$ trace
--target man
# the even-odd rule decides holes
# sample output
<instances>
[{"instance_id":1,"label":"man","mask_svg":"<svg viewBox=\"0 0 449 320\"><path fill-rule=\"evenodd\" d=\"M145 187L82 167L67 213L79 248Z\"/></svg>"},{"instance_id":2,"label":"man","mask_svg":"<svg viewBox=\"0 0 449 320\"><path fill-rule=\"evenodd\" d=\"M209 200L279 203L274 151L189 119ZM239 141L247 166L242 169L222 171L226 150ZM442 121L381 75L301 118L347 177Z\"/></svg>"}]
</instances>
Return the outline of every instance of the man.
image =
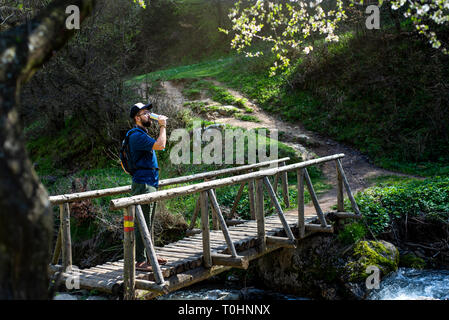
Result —
<instances>
[{"instance_id":1,"label":"man","mask_svg":"<svg viewBox=\"0 0 449 320\"><path fill-rule=\"evenodd\" d=\"M128 132L134 131L129 138L129 144L132 161L137 169L132 176L132 195L148 193L157 191L159 180L158 165L155 150L161 150L165 149L166 143L166 123L167 117L163 116L159 117L158 122L160 129L158 138L155 140L149 136L147 128L151 126L153 121L150 117L150 111L152 104L137 103L130 108L130 116L134 121L135 127ZM140 228L136 228L136 269L146 271L151 271L151 266L145 256L145 249L139 229ZM141 205L147 225L150 220L150 205ZM154 221L155 209L156 203L153 203L152 214L151 220ZM165 264L167 261L163 259L158 259L159 264Z\"/></svg>"}]
</instances>

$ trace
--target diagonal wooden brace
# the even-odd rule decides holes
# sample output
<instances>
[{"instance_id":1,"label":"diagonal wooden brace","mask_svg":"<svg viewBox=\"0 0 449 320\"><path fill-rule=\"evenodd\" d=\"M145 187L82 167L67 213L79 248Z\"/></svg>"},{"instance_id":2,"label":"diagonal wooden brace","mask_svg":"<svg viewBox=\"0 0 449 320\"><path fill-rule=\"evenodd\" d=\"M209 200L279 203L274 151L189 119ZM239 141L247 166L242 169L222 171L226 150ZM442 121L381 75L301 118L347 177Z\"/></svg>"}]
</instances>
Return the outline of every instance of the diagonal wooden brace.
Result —
<instances>
[{"instance_id":1,"label":"diagonal wooden brace","mask_svg":"<svg viewBox=\"0 0 449 320\"><path fill-rule=\"evenodd\" d=\"M239 202L243 192L245 184L245 182L241 183L241 184L235 199L231 210L230 212L230 216L231 218L234 217L235 211L236 213L237 206Z\"/></svg>"},{"instance_id":2,"label":"diagonal wooden brace","mask_svg":"<svg viewBox=\"0 0 449 320\"><path fill-rule=\"evenodd\" d=\"M157 284L164 284L164 278L161 269L157 260L156 252L155 252L149 231L147 226L145 220L142 209L140 205L136 205L136 215L138 223L138 227L139 227L143 242L145 246L147 253L148 254L155 278Z\"/></svg>"},{"instance_id":3,"label":"diagonal wooden brace","mask_svg":"<svg viewBox=\"0 0 449 320\"><path fill-rule=\"evenodd\" d=\"M295 238L287 222L281 207L272 187L270 182L267 176L266 175L263 179L265 185L267 189L281 221L284 229L288 237L291 241L295 241Z\"/></svg>"},{"instance_id":4,"label":"diagonal wooden brace","mask_svg":"<svg viewBox=\"0 0 449 320\"><path fill-rule=\"evenodd\" d=\"M214 209L213 211L217 217L221 226L222 231L224 235L226 242L233 258L237 256L236 250L230 235L225 221L221 212L221 210L218 204L214 191L211 188L209 191L208 189L208 194Z\"/></svg>"},{"instance_id":5,"label":"diagonal wooden brace","mask_svg":"<svg viewBox=\"0 0 449 320\"><path fill-rule=\"evenodd\" d=\"M327 224L323 213L319 205L319 203L315 192L311 181L310 177L306 168L304 168L304 176L308 190L312 199L313 204L315 208L317 214L323 227L327 227Z\"/></svg>"}]
</instances>

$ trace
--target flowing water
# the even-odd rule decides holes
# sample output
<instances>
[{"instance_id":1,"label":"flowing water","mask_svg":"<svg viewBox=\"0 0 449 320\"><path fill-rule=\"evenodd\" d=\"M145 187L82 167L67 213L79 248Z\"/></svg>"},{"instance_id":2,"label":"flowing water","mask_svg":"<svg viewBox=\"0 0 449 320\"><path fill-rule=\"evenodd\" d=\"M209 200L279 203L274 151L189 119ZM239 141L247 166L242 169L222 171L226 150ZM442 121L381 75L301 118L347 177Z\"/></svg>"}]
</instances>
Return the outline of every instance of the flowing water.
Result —
<instances>
[{"instance_id":1,"label":"flowing water","mask_svg":"<svg viewBox=\"0 0 449 320\"><path fill-rule=\"evenodd\" d=\"M379 290L374 289L370 294L368 298L370 300L449 300L449 270L420 270L405 268L399 268L398 271L382 279Z\"/></svg>"},{"instance_id":2,"label":"flowing water","mask_svg":"<svg viewBox=\"0 0 449 320\"><path fill-rule=\"evenodd\" d=\"M240 289L236 286L232 287L223 287L219 289L213 285L200 285L193 288L188 288L155 298L158 300L310 300L308 299L286 294L279 293L274 291L251 287Z\"/></svg>"},{"instance_id":3,"label":"flowing water","mask_svg":"<svg viewBox=\"0 0 449 320\"><path fill-rule=\"evenodd\" d=\"M449 300L449 270L420 270L405 268L399 268L397 272L393 273L381 280L380 289L371 291L366 300ZM202 286L195 288L177 291L167 295L159 297L160 300L258 300L262 299L281 300L309 300L311 299L290 295L284 294L268 290L264 290L252 287L243 289L235 288L222 288L218 289L217 286L209 285L211 286Z\"/></svg>"}]
</instances>

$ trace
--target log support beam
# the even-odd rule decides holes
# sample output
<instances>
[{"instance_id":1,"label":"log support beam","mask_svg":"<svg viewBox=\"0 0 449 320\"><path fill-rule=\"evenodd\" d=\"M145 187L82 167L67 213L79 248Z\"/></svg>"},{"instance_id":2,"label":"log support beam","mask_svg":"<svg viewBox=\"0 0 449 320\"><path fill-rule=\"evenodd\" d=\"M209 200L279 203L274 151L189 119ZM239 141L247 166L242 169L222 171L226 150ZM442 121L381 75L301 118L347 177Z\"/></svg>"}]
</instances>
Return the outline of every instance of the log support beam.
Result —
<instances>
[{"instance_id":1,"label":"log support beam","mask_svg":"<svg viewBox=\"0 0 449 320\"><path fill-rule=\"evenodd\" d=\"M295 241L290 240L289 238L273 236L267 236L266 239L267 245L274 245L286 248L296 248Z\"/></svg>"},{"instance_id":2,"label":"log support beam","mask_svg":"<svg viewBox=\"0 0 449 320\"><path fill-rule=\"evenodd\" d=\"M212 255L212 261L213 265L230 266L236 268L244 269L246 270L247 269L249 265L249 261L248 257L244 256L235 256L215 253L213 254Z\"/></svg>"}]
</instances>

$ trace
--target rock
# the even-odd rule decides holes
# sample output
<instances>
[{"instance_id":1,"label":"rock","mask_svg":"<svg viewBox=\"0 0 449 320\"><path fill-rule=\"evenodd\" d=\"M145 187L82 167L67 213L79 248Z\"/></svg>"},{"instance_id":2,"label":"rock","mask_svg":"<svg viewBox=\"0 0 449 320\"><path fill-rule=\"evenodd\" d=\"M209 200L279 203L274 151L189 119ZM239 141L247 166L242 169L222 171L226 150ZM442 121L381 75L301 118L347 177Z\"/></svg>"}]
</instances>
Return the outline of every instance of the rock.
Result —
<instances>
[{"instance_id":1,"label":"rock","mask_svg":"<svg viewBox=\"0 0 449 320\"><path fill-rule=\"evenodd\" d=\"M214 123L216 124L212 124L204 128L204 132L205 131L209 129L214 129L223 130L225 128L225 124L219 123Z\"/></svg>"},{"instance_id":2,"label":"rock","mask_svg":"<svg viewBox=\"0 0 449 320\"><path fill-rule=\"evenodd\" d=\"M55 297L54 296L53 300L78 300L78 298L76 296L64 293L59 293L59 294L57 293Z\"/></svg>"},{"instance_id":3,"label":"rock","mask_svg":"<svg viewBox=\"0 0 449 320\"><path fill-rule=\"evenodd\" d=\"M343 278L345 281L356 282L365 280L372 272L367 272L367 268L371 266L378 267L381 272L381 276L385 276L390 273L397 270L399 263L399 252L395 246L388 242L382 240L380 241L360 241L355 244L348 262L345 265L343 273Z\"/></svg>"},{"instance_id":4,"label":"rock","mask_svg":"<svg viewBox=\"0 0 449 320\"><path fill-rule=\"evenodd\" d=\"M224 106L219 106L217 109L217 110L221 115L225 115L226 116L231 115L235 113L240 112L240 110L233 106L228 105Z\"/></svg>"},{"instance_id":5,"label":"rock","mask_svg":"<svg viewBox=\"0 0 449 320\"><path fill-rule=\"evenodd\" d=\"M222 296L217 299L218 300L240 300L241 298L241 296L239 292L234 292L228 292Z\"/></svg>"},{"instance_id":6,"label":"rock","mask_svg":"<svg viewBox=\"0 0 449 320\"><path fill-rule=\"evenodd\" d=\"M299 243L297 249L282 249L269 255L261 257L256 266L256 271L264 285L275 290L293 294L299 296L330 300L349 299L363 300L367 295L365 280L372 272L366 270L368 266L373 265L379 268L381 277L386 275L393 271L397 270L399 261L399 253L395 246L385 241L361 241L349 248L337 241L335 235L316 234L308 237ZM243 296L251 296L251 292L243 292Z\"/></svg>"},{"instance_id":7,"label":"rock","mask_svg":"<svg viewBox=\"0 0 449 320\"><path fill-rule=\"evenodd\" d=\"M360 300L365 299L365 298L367 295L366 285L363 283L354 283L348 282L343 284L347 290L347 292L353 299Z\"/></svg>"},{"instance_id":8,"label":"rock","mask_svg":"<svg viewBox=\"0 0 449 320\"><path fill-rule=\"evenodd\" d=\"M324 299L339 299L337 289L337 285L338 275L336 267L338 263L338 252L335 239L332 235L326 235L316 234L299 243L297 249L282 249L276 252L258 259L257 268L258 275L262 280L264 285L275 290L291 294L297 296Z\"/></svg>"},{"instance_id":9,"label":"rock","mask_svg":"<svg viewBox=\"0 0 449 320\"><path fill-rule=\"evenodd\" d=\"M302 144L303 145L310 147L318 147L322 145L319 141L308 136L304 134L300 134L295 136L296 137L296 141Z\"/></svg>"},{"instance_id":10,"label":"rock","mask_svg":"<svg viewBox=\"0 0 449 320\"><path fill-rule=\"evenodd\" d=\"M230 275L227 277L227 281L239 281L239 278L235 275Z\"/></svg>"}]
</instances>

